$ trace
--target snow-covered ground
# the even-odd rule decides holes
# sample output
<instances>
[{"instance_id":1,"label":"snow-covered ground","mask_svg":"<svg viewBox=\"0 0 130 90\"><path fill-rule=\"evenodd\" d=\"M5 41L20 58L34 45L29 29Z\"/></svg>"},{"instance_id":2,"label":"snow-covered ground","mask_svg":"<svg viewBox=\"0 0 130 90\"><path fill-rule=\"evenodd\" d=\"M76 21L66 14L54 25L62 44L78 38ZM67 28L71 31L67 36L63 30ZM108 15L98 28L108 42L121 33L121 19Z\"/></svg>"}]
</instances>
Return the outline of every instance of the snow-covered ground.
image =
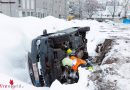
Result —
<instances>
[{"instance_id":1,"label":"snow-covered ground","mask_svg":"<svg viewBox=\"0 0 130 90\"><path fill-rule=\"evenodd\" d=\"M106 76L102 78L107 80L110 79L111 81L114 80L117 82L118 89L115 90L130 90L130 75L129 77L130 69L130 64L129 66L130 58L130 50L130 41L129 43L130 37L130 25L126 25L119 23L109 22L111 23L100 23L96 21L92 20L76 20L68 21L60 19L55 18L51 16L46 17L42 19L35 18L33 17L17 18L13 18L0 14L0 64L0 88L4 89L1 85L8 85L11 78L12 80L13 78L14 84L18 84L22 85L25 89L31 89L38 90L36 89L45 90L55 90L68 89L68 90L72 89L79 90L79 89L84 90L94 90L98 89L96 83L91 81L88 77L91 73L86 70L82 69L79 69L80 74L80 78L78 82L79 83L68 85L63 85L58 81L53 82L52 86L49 88L41 87L43 88L37 88L32 86L30 80L28 72L27 61L27 54L31 47L31 40L42 34L43 30L47 28L47 32L54 32L58 30L62 30L71 27L75 27L79 26L82 27L86 26L90 26L91 30L89 31L87 35L88 43L88 51L90 56L96 56L97 54L95 51L97 45L104 42L105 38L113 38L115 39L115 43L107 57L102 61L104 62L109 58L114 55L116 57L120 58L119 61L121 63L113 63L110 65L106 64L102 64L102 65L98 67L101 68L104 72L103 74ZM107 69L107 67L113 67L116 72L117 70L118 74L119 75L114 75L112 76L108 74L105 74L105 69ZM16 89L20 89L22 88L18 88ZM95 69L96 71L96 66ZM11 88L6 88L9 89Z\"/></svg>"},{"instance_id":2,"label":"snow-covered ground","mask_svg":"<svg viewBox=\"0 0 130 90\"><path fill-rule=\"evenodd\" d=\"M130 25L126 25L118 24L119 25L115 25L112 29L112 30L104 32L105 33L109 36L110 39L113 39L112 45L110 50L106 55L102 62L101 66L100 67L102 71L102 85L99 86L103 88L101 89L110 90L130 90L130 73L129 75L130 71Z\"/></svg>"}]
</instances>

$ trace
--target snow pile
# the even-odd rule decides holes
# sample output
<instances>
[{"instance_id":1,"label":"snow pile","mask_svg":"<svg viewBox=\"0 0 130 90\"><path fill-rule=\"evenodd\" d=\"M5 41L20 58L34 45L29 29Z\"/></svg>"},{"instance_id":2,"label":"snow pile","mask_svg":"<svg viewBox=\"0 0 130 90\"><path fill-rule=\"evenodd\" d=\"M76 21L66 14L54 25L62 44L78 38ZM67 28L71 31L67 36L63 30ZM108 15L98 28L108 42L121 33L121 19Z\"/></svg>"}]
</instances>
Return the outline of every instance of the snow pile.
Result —
<instances>
[{"instance_id":1,"label":"snow pile","mask_svg":"<svg viewBox=\"0 0 130 90\"><path fill-rule=\"evenodd\" d=\"M45 89L46 90L50 89L51 90L71 89L80 90L78 89L85 90L93 90L97 89L97 85L90 80L89 77L91 73L83 69L79 68L80 78L78 82L78 83L67 85L63 85L58 81L53 82L52 86L49 88L36 88L31 85L27 64L27 53L30 51L31 47L31 40L42 34L43 30L46 29L48 33L49 32L54 32L58 30L61 30L72 27L83 27L90 26L91 30L87 33L88 44L87 49L88 47L88 52L90 56L96 56L97 54L95 51L97 45L104 42L105 38L112 38L116 39L111 50L106 56L103 61L101 66L100 67L103 72L101 73L102 75L102 86L106 86L110 84L111 87L115 89L124 90L130 90L130 74L129 76L130 70L130 64L129 66L130 58L130 40L130 26L118 23L100 23L94 20L76 20L68 21L56 18L49 16L45 18L41 19L36 18L32 17L20 18L13 18L0 14L0 43L1 41L0 48L0 84L4 84L8 83L10 79L13 79L15 82L20 83L26 88L23 89L33 89L37 90L37 89L41 90ZM111 59L113 60L111 64L106 64L105 62L110 59ZM103 90L112 90L109 88L103 88ZM10 76L5 76L8 75Z\"/></svg>"},{"instance_id":2,"label":"snow pile","mask_svg":"<svg viewBox=\"0 0 130 90\"><path fill-rule=\"evenodd\" d=\"M128 40L126 38L122 38L120 39L115 41L115 43L113 43L114 45L111 50L104 59L102 63L104 65L101 65L101 69L103 70L103 75L106 77L103 77L104 81L108 82L108 81L115 84L113 88L120 90L130 90L130 73L129 75L130 71L130 39L129 41L130 37ZM109 62L109 64L106 63Z\"/></svg>"},{"instance_id":3,"label":"snow pile","mask_svg":"<svg viewBox=\"0 0 130 90\"><path fill-rule=\"evenodd\" d=\"M26 39L24 35L21 31L17 31L21 29L18 27L17 26L13 20L13 19L6 16L4 17L3 15L2 17L0 16L0 43L1 41L0 48L0 73L2 73L16 77L17 76L18 78L22 78L23 79L19 79L24 81L28 80L28 76L27 69L25 69L26 55L27 54L24 47L25 46L25 42L24 39ZM24 76L26 77L23 77Z\"/></svg>"},{"instance_id":4,"label":"snow pile","mask_svg":"<svg viewBox=\"0 0 130 90\"><path fill-rule=\"evenodd\" d=\"M55 18L50 16L43 19L33 18L35 17L17 18L13 18L0 14L0 43L1 41L0 48L0 74L5 74L0 78L2 80L6 79L3 76L6 75L8 75L14 78L15 81L15 78L19 80L27 83L31 83L28 71L27 62L27 54L30 50L31 46L31 41L38 36L41 35L44 29L47 29L48 32L53 32L71 27L84 26L91 26L94 24L99 24L98 22L94 21L89 21L85 20L83 21L75 20L71 21L67 21ZM63 87L72 87L73 89L73 86L63 85ZM82 79L81 81L77 83L77 85L81 85ZM81 87L85 89L86 86ZM93 86L91 81L90 86L92 85ZM53 85L55 86L55 82ZM91 29L94 30L94 28ZM92 34L91 32L90 34ZM89 36L88 38L90 38ZM53 89L52 87L51 89Z\"/></svg>"},{"instance_id":5,"label":"snow pile","mask_svg":"<svg viewBox=\"0 0 130 90\"><path fill-rule=\"evenodd\" d=\"M110 51L106 54L104 59L103 59L102 63L99 68L101 68L101 71L98 76L100 78L95 82L99 83L97 85L98 89L109 90L130 90L130 74L129 76L130 70L130 26L128 25L121 24L117 24L115 25L109 26L105 28L103 32L101 31L98 32L103 33L107 35L109 39L113 39L112 45ZM124 27L124 29L123 29L119 27Z\"/></svg>"},{"instance_id":6,"label":"snow pile","mask_svg":"<svg viewBox=\"0 0 130 90\"><path fill-rule=\"evenodd\" d=\"M22 89L31 90L48 90L50 89L46 87L42 87L38 88L26 83L22 82L21 81L9 76L4 74L0 74L0 77L3 77L1 78L0 79L0 88L3 90L13 90L11 89L16 90L24 90ZM12 83L9 81L12 80Z\"/></svg>"},{"instance_id":7,"label":"snow pile","mask_svg":"<svg viewBox=\"0 0 130 90\"><path fill-rule=\"evenodd\" d=\"M50 88L50 90L58 90L56 89L61 90L81 90L79 89L84 90L95 90L95 87L91 80L88 79L91 74L91 72L86 70L82 68L79 68L79 72L80 78L78 82L78 83L66 85L63 84L63 85L58 81L57 80L53 82L53 83Z\"/></svg>"}]
</instances>

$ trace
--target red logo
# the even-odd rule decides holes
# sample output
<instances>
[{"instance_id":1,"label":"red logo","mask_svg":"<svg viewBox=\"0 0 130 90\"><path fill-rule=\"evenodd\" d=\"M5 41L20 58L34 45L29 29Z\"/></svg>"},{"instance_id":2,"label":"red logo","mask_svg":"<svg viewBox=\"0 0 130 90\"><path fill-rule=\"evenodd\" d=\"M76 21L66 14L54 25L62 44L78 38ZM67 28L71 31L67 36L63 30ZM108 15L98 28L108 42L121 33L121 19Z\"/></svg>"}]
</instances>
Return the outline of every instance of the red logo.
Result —
<instances>
[{"instance_id":1,"label":"red logo","mask_svg":"<svg viewBox=\"0 0 130 90\"><path fill-rule=\"evenodd\" d=\"M13 80L10 80L9 82L11 86L14 84Z\"/></svg>"},{"instance_id":2,"label":"red logo","mask_svg":"<svg viewBox=\"0 0 130 90\"><path fill-rule=\"evenodd\" d=\"M24 88L24 86L20 84L14 83L14 80L10 79L8 83L9 84L5 84L1 83L3 84L0 83L0 88L13 88L11 89L18 88Z\"/></svg>"}]
</instances>

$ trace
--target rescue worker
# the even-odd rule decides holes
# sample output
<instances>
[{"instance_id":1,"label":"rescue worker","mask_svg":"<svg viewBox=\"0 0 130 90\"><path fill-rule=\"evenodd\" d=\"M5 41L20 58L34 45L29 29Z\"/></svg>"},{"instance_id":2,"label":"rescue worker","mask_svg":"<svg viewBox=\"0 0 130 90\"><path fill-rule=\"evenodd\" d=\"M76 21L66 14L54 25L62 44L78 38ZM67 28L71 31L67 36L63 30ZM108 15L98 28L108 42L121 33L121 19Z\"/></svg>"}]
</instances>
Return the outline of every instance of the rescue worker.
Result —
<instances>
[{"instance_id":1,"label":"rescue worker","mask_svg":"<svg viewBox=\"0 0 130 90\"><path fill-rule=\"evenodd\" d=\"M80 58L75 56L75 51L74 50L72 51L69 47L66 52L68 55L67 57L62 60L62 64L63 66L67 66L71 67L72 70L77 71L78 71L78 67L80 66L85 67L87 67L88 70L93 71L93 69L92 65L89 60L86 60L86 61ZM80 56L82 56L81 54Z\"/></svg>"},{"instance_id":2,"label":"rescue worker","mask_svg":"<svg viewBox=\"0 0 130 90\"><path fill-rule=\"evenodd\" d=\"M79 79L78 68L79 66L84 67L88 70L93 71L92 63L91 65L89 61L88 63L88 60L86 61L78 57L84 56L79 54L79 56L76 56L75 54L75 50L71 50L69 47L66 51L66 53L69 55L62 60L62 64L65 68L63 73L62 80L60 81L64 81L62 83L66 82L70 84L73 83L77 83Z\"/></svg>"}]
</instances>

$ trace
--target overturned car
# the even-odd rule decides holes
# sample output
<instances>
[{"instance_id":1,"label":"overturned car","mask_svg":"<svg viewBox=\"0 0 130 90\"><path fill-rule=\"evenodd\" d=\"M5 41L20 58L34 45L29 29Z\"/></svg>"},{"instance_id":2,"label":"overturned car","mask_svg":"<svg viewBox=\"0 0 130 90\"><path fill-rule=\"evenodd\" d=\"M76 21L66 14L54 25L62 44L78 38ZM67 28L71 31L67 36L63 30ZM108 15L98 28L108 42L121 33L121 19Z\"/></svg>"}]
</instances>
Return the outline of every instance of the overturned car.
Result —
<instances>
[{"instance_id":1,"label":"overturned car","mask_svg":"<svg viewBox=\"0 0 130 90\"><path fill-rule=\"evenodd\" d=\"M80 52L82 49L82 56L81 58L85 60L86 59L88 58L87 48L86 43L87 45L87 39L85 38L86 36L86 32L90 30L90 28L88 27L81 27L83 28L76 27L72 27L74 28L65 29L67 30L58 31L54 33L46 33L48 32L44 31L43 35L39 36L35 39L32 41L31 52L28 53L28 60L29 72L31 80L33 85L39 87L46 86L50 86L55 79L59 80L61 83L65 83L67 81L63 81L63 74L68 72L65 72L64 67L62 64L62 60L67 56L66 52L64 49L66 46L72 49L72 50L75 49L76 51L76 55L80 55L81 52ZM72 82L73 83L77 82L77 80ZM70 72L72 71L68 71Z\"/></svg>"}]
</instances>

